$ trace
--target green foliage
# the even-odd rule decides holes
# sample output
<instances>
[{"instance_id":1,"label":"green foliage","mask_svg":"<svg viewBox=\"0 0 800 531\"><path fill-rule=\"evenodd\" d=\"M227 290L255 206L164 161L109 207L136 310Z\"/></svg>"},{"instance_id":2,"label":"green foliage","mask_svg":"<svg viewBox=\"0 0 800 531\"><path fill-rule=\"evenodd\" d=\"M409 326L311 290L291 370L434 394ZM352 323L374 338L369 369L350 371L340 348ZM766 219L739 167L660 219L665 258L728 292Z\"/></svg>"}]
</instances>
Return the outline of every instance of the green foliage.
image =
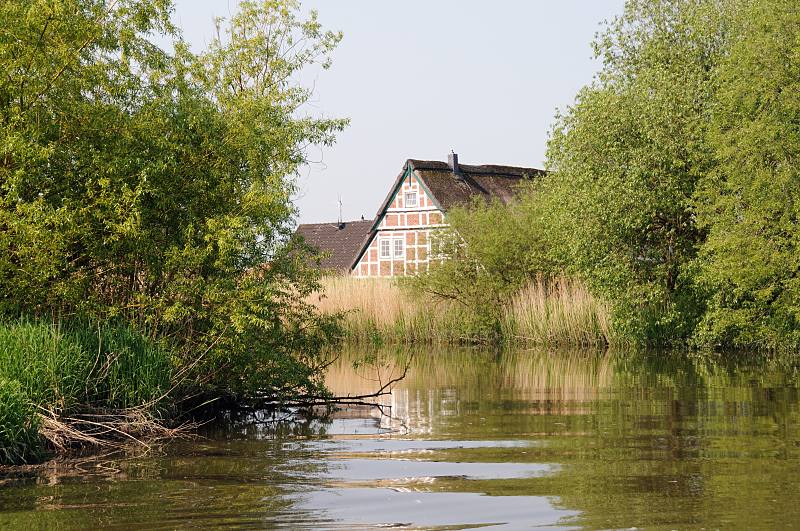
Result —
<instances>
[{"instance_id":1,"label":"green foliage","mask_svg":"<svg viewBox=\"0 0 800 531\"><path fill-rule=\"evenodd\" d=\"M311 64L326 67L341 34L323 31L313 12L307 20L298 19L299 4L295 0L244 1L230 21L218 21L219 35L201 55L192 53L169 23L170 0L32 0L1 5L0 65L5 73L0 82L0 313L9 316L42 315L57 319L87 316L97 322L121 319L154 338L166 338L179 348L181 366L192 367L196 382L227 392L314 387L319 347L337 335L335 322L318 316L302 297L316 286L318 274L304 265L305 251L287 242L293 223L294 174L306 160L306 145L330 145L347 121L311 117L304 110L311 91L296 85L297 73ZM151 43L153 33L175 41L172 56ZM120 402L140 399L139 391L118 396Z\"/></svg>"},{"instance_id":2,"label":"green foliage","mask_svg":"<svg viewBox=\"0 0 800 531\"><path fill-rule=\"evenodd\" d=\"M784 0L629 0L622 15L610 23L595 41L595 52L604 64L594 81L579 92L574 105L557 116L548 147L548 175L508 207L478 204L448 214L453 230L446 234L445 256L451 259L419 283L426 289L459 301L481 315L496 315L504 299L531 278L551 278L554 271L586 282L595 296L612 304L614 336L619 340L655 344L693 344L718 347L797 348L800 344L800 247L798 224L800 183L797 163L800 114L800 15L795 2Z\"/></svg>"},{"instance_id":3,"label":"green foliage","mask_svg":"<svg viewBox=\"0 0 800 531\"><path fill-rule=\"evenodd\" d=\"M699 179L710 171L713 161L707 141L708 116L713 94L713 68L725 47L726 27L720 2L688 2L681 0L640 0L627 2L624 14L608 26L595 43L596 52L605 65L593 84L581 90L573 107L557 118L548 149L548 162L552 173L545 184L547 201L553 210L553 241L557 242L569 271L589 281L591 286L614 303L617 328L624 334L642 341L661 343L678 341L690 334L701 313L703 304L688 273L704 234L695 224L691 201Z\"/></svg>"},{"instance_id":4,"label":"green foliage","mask_svg":"<svg viewBox=\"0 0 800 531\"><path fill-rule=\"evenodd\" d=\"M40 441L38 431L39 423L34 406L24 392L19 382L0 377L0 463L7 464L19 464L28 462L39 457Z\"/></svg>"},{"instance_id":5,"label":"green foliage","mask_svg":"<svg viewBox=\"0 0 800 531\"><path fill-rule=\"evenodd\" d=\"M498 201L475 200L472 204L451 209L446 216L450 227L432 235L432 249L436 258L428 274L418 276L410 283L417 289L443 299L454 301L460 306L463 331L467 337L500 337L503 312L509 301L532 277L553 275L557 269L551 257L550 246L543 230L543 212L538 201L516 202L506 205ZM534 195L536 190L530 190L527 194Z\"/></svg>"},{"instance_id":6,"label":"green foliage","mask_svg":"<svg viewBox=\"0 0 800 531\"><path fill-rule=\"evenodd\" d=\"M563 275L586 282L597 297L612 303L614 334L619 340L662 344L685 341L703 314L705 299L694 280L695 259L706 233L697 225L692 201L699 180L714 167L713 149L708 140L709 115L713 106L715 65L725 53L734 1L630 0L621 16L611 22L595 41L595 53L604 63L594 82L580 91L573 106L557 116L548 147L548 174L522 192L519 201L509 206L477 204L448 214L454 232L448 238L456 243L444 253L451 259L422 282L427 289L460 300L468 306L497 315L503 301L533 279L545 280Z\"/></svg>"},{"instance_id":7,"label":"green foliage","mask_svg":"<svg viewBox=\"0 0 800 531\"><path fill-rule=\"evenodd\" d=\"M710 294L709 310L702 323L698 334L700 342L726 346L771 348L800 346L800 227L798 223L800 192L800 168L797 163L800 129L800 18L796 2L785 0L752 2L738 17L735 43L718 68L718 86L711 136L719 163L697 194L698 221L709 233L699 260L699 281Z\"/></svg>"},{"instance_id":8,"label":"green foliage","mask_svg":"<svg viewBox=\"0 0 800 531\"><path fill-rule=\"evenodd\" d=\"M88 323L75 323L59 326L38 322L19 321L0 325L0 378L17 381L25 395L35 404L56 411L70 411L85 404L113 408L138 407L159 397L169 389L173 374L173 366L170 351L127 327L110 325L94 326Z\"/></svg>"}]
</instances>

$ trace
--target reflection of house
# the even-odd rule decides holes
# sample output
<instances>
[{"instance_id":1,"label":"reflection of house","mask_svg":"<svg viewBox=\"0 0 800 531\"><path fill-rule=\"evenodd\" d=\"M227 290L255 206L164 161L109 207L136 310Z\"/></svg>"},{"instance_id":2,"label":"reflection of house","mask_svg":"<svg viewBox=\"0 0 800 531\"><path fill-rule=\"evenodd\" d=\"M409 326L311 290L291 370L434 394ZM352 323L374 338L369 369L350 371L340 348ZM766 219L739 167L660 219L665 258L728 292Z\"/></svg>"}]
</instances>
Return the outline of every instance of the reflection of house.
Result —
<instances>
[{"instance_id":1,"label":"reflection of house","mask_svg":"<svg viewBox=\"0 0 800 531\"><path fill-rule=\"evenodd\" d=\"M428 268L431 232L446 225L445 212L454 206L467 203L476 197L485 199L496 198L504 202L511 201L520 182L544 174L542 169L489 165L460 165L456 154L451 154L448 162L408 160L389 191L374 220L359 228L364 230L364 235L348 266L352 275L359 277L386 277L408 275ZM337 231L331 231L324 241L305 238L322 250L332 252L345 244L336 241ZM306 235L309 226L301 225L297 232Z\"/></svg>"}]
</instances>

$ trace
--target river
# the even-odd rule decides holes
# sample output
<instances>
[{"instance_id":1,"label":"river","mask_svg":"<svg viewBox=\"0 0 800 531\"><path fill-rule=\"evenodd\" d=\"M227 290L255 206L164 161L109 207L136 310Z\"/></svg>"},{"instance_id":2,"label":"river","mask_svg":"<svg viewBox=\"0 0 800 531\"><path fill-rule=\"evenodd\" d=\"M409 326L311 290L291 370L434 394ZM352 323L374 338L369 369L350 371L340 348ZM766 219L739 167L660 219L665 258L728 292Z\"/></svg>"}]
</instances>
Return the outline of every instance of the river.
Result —
<instances>
[{"instance_id":1,"label":"river","mask_svg":"<svg viewBox=\"0 0 800 531\"><path fill-rule=\"evenodd\" d=\"M740 355L721 358L662 352L506 351L429 349L346 352L331 369L327 381L335 392L357 394L374 390L409 367L407 377L379 400L384 408L353 407L320 419L296 418L276 424L268 414L247 415L203 428L200 439L177 441L144 455L88 458L55 463L32 475L0 479L0 527L24 529L162 529L215 527L311 529L516 529L543 528L590 529L644 528L651 529L768 529L800 527L800 363L779 357ZM366 353L369 362L353 367Z\"/></svg>"}]
</instances>

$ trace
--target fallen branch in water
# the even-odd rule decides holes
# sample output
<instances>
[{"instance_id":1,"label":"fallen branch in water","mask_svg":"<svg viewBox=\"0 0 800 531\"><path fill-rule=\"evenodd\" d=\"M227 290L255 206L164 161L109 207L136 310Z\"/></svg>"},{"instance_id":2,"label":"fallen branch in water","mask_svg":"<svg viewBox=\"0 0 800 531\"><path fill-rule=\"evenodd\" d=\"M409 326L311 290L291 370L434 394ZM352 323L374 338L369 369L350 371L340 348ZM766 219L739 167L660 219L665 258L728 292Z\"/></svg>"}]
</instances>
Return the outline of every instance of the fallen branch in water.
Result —
<instances>
[{"instance_id":1,"label":"fallen branch in water","mask_svg":"<svg viewBox=\"0 0 800 531\"><path fill-rule=\"evenodd\" d=\"M378 407L386 407L367 400L390 395L392 386L405 379L413 360L413 354L407 362L401 375L391 379L385 383L376 391L372 393L357 395L327 396L321 395L303 395L290 399L279 399L272 396L258 397L247 400L246 404L237 405L236 410L254 410L280 407L293 408L306 408L322 406L360 405Z\"/></svg>"},{"instance_id":2,"label":"fallen branch in water","mask_svg":"<svg viewBox=\"0 0 800 531\"><path fill-rule=\"evenodd\" d=\"M122 410L99 410L67 416L62 416L50 409L39 407L38 416L41 422L40 432L52 449L59 453L64 453L78 448L91 447L110 450L120 450L134 446L150 451L152 443L160 440L186 436L200 424L194 423L186 423L170 428L163 425L141 408L130 408Z\"/></svg>"}]
</instances>

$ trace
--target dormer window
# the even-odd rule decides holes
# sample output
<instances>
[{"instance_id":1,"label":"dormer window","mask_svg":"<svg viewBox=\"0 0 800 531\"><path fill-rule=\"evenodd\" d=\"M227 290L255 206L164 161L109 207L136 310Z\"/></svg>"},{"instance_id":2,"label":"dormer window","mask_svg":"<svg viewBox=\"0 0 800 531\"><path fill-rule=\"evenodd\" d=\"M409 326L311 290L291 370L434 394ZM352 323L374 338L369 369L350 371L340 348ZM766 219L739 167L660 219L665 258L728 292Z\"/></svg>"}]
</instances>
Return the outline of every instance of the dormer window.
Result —
<instances>
[{"instance_id":1,"label":"dormer window","mask_svg":"<svg viewBox=\"0 0 800 531\"><path fill-rule=\"evenodd\" d=\"M404 202L405 208L414 208L418 206L418 197L417 192L406 192L404 196Z\"/></svg>"}]
</instances>

